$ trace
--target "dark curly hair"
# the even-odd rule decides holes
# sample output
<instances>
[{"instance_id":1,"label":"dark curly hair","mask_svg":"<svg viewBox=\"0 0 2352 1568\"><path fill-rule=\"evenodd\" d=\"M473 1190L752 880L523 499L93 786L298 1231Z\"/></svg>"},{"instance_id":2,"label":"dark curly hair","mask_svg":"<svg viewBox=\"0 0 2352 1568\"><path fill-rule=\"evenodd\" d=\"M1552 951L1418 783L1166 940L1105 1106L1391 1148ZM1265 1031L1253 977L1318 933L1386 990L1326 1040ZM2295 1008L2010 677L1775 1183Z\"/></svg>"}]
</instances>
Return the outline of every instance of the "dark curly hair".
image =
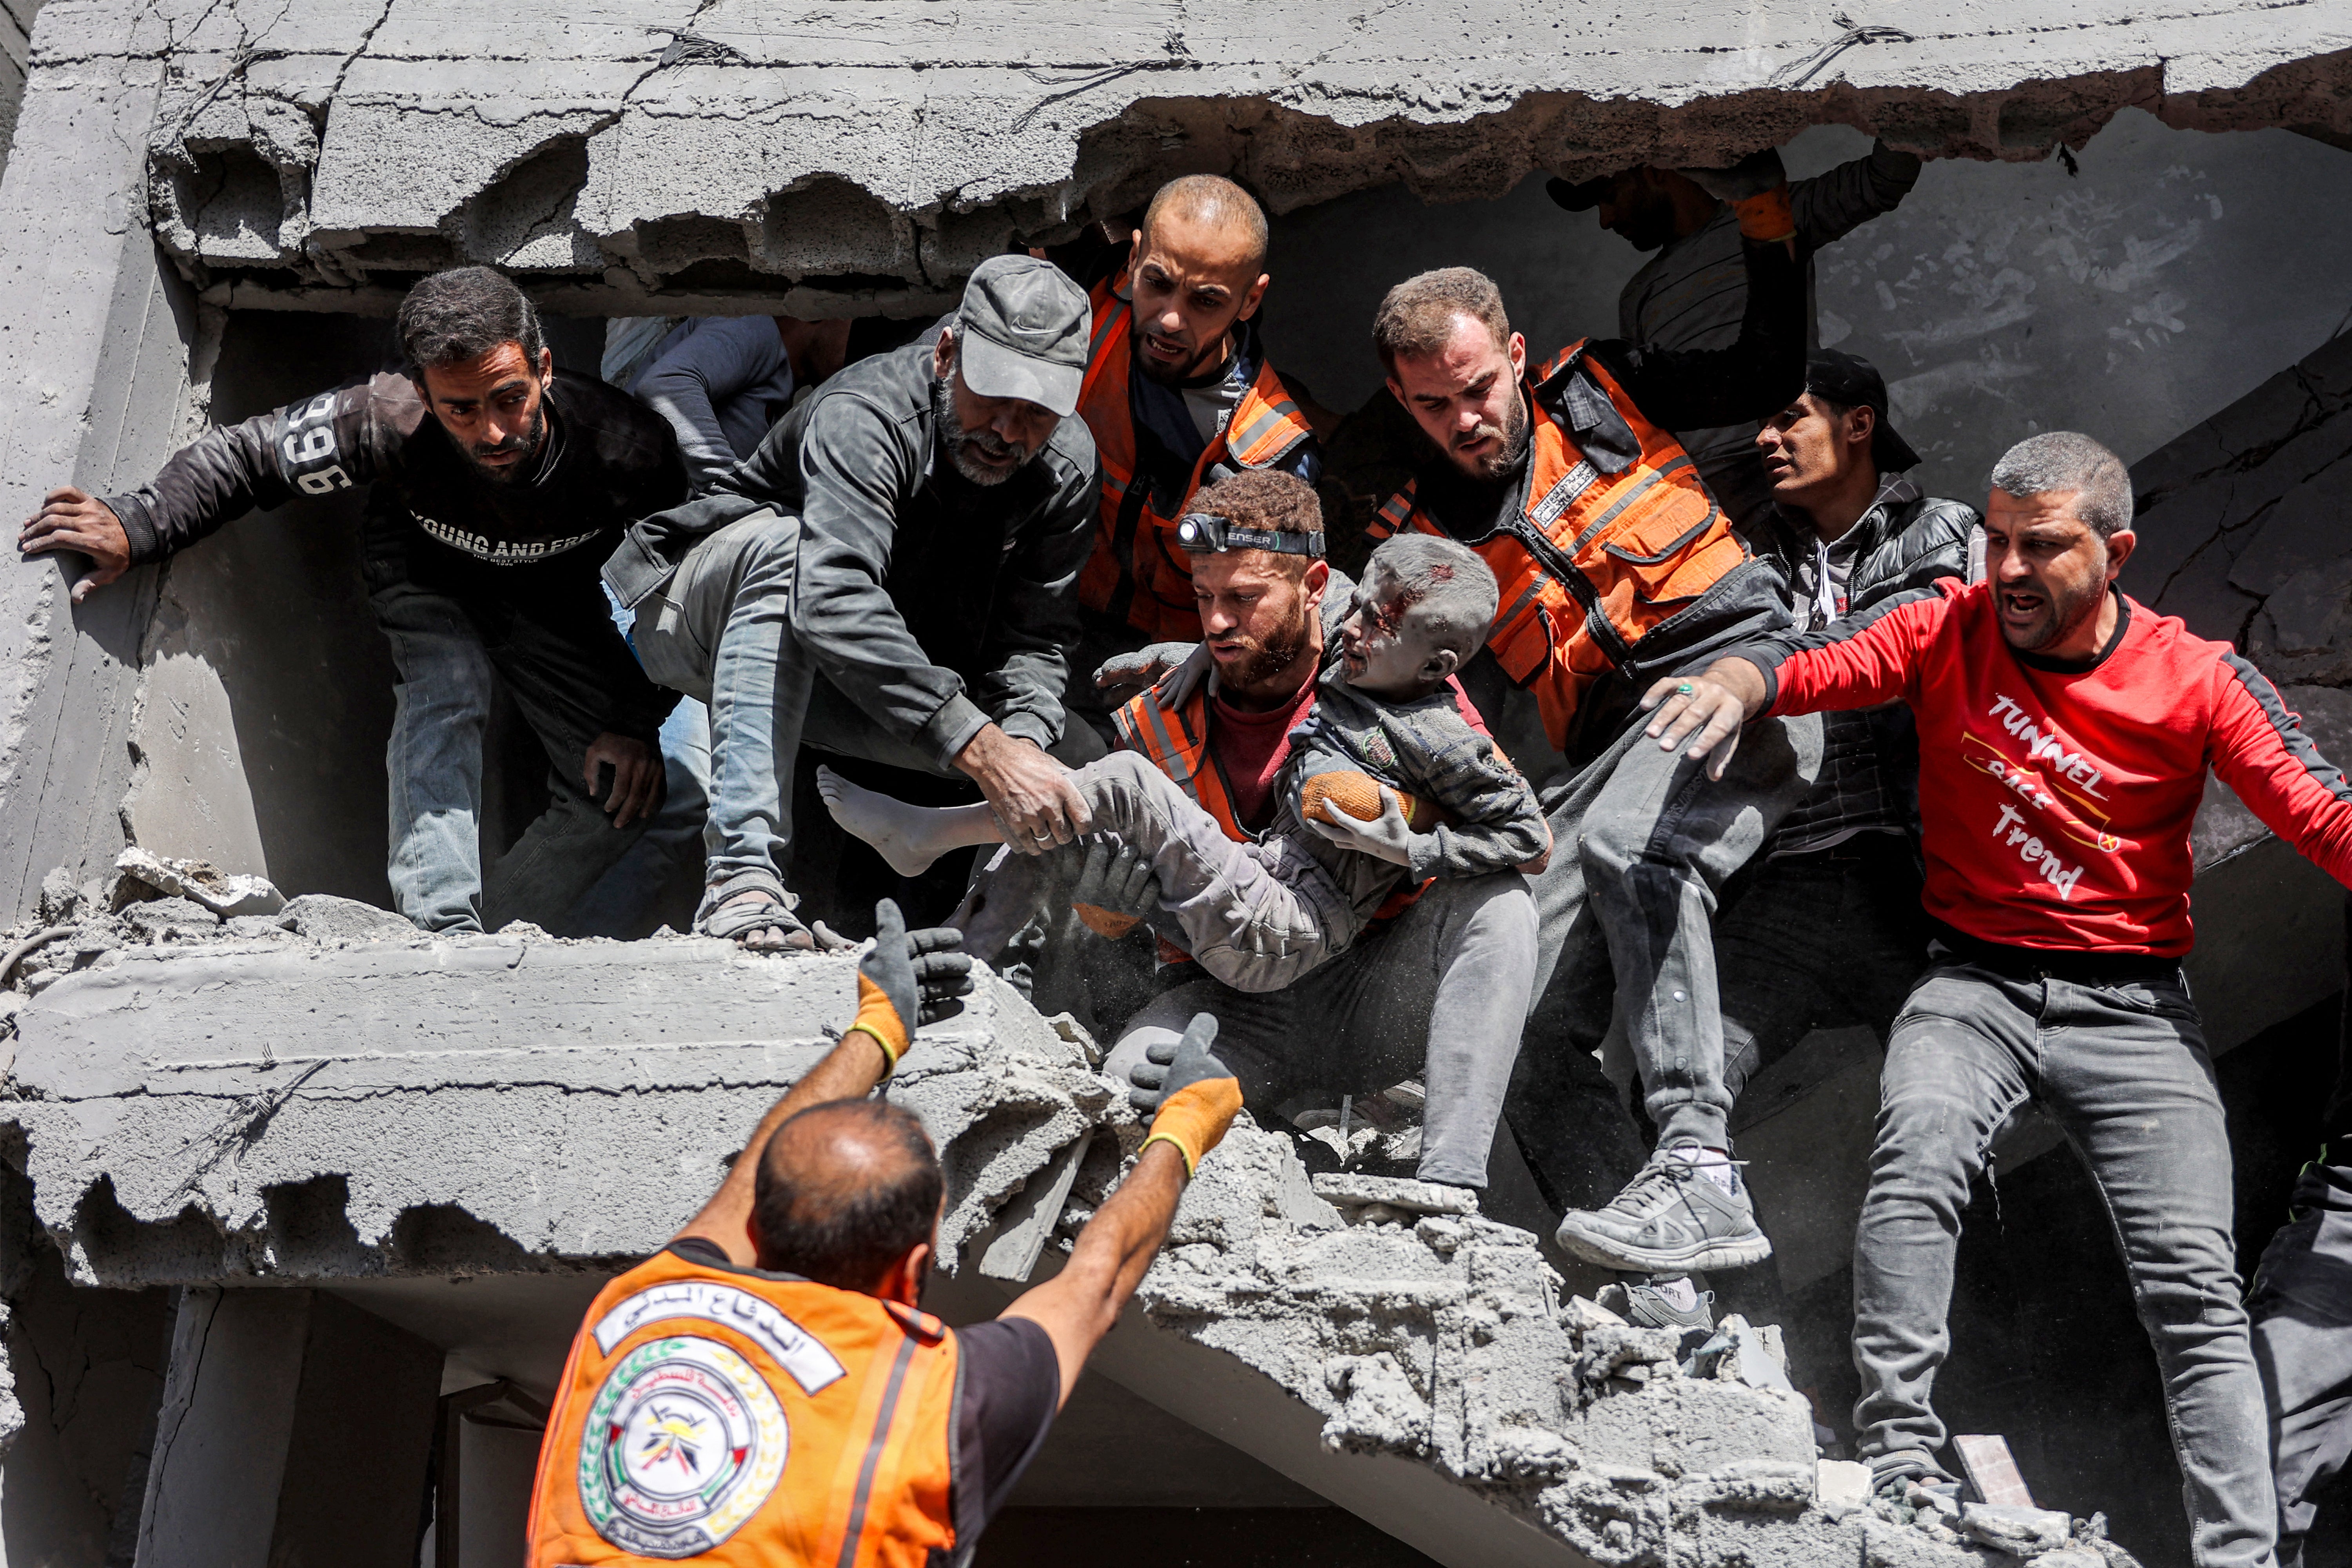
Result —
<instances>
[{"instance_id":1,"label":"dark curly hair","mask_svg":"<svg viewBox=\"0 0 2352 1568\"><path fill-rule=\"evenodd\" d=\"M418 372L478 358L508 342L518 342L535 371L545 344L536 309L509 279L489 267L473 266L435 273L413 286L398 309L397 327L401 347L409 363Z\"/></svg>"}]
</instances>

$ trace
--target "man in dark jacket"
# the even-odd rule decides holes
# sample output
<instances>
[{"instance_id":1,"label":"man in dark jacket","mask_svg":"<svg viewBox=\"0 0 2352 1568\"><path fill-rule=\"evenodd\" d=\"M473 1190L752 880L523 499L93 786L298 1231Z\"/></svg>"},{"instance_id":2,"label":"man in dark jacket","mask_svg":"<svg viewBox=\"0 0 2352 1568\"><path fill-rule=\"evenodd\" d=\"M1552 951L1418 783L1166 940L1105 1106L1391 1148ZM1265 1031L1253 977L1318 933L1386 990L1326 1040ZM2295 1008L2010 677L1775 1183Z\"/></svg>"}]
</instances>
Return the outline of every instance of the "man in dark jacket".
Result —
<instances>
[{"instance_id":1,"label":"man in dark jacket","mask_svg":"<svg viewBox=\"0 0 2352 1568\"><path fill-rule=\"evenodd\" d=\"M1048 262L1013 255L983 261L939 337L855 364L801 403L706 498L641 521L604 567L606 583L635 616L635 646L655 679L710 705L713 764L705 891L696 927L760 949L812 944L780 875L792 832L793 764L801 745L977 783L1017 844L1029 853L1072 840L1090 821L1066 769L1046 753L1063 736L1066 649L1076 640L1076 577L1089 551L1097 461L1084 423L1072 419L1085 367L1091 313L1077 286Z\"/></svg>"},{"instance_id":2,"label":"man in dark jacket","mask_svg":"<svg viewBox=\"0 0 2352 1568\"><path fill-rule=\"evenodd\" d=\"M1883 1043L1928 957L1916 852L1918 751L1909 710L1899 705L1875 710L1823 714L1822 757L1813 787L1785 816L1763 850L1727 885L1713 930L1724 1045L1724 1089L1735 1100L1745 1084L1817 1029L1869 1026ZM1800 631L1811 631L1943 577L1967 578L1978 510L1961 501L1926 498L1906 474L1920 458L1888 422L1884 379L1865 360L1833 351L1815 351L1807 363L1805 393L1760 426L1755 443L1775 501L1755 541L1759 554L1785 576ZM1704 1310L1693 1288L1677 1276L1631 1289L1632 1311L1639 1321L1694 1327Z\"/></svg>"},{"instance_id":3,"label":"man in dark jacket","mask_svg":"<svg viewBox=\"0 0 2352 1568\"><path fill-rule=\"evenodd\" d=\"M1722 349L1735 342L1744 312L1747 284L1737 225L1731 206L1684 173L1643 164L1571 185L1556 178L1549 183L1549 195L1567 211L1595 209L1601 225L1653 257L1625 285L1619 299L1619 336L1651 350ZM1920 176L1920 158L1878 142L1868 155L1789 185L1797 247L1805 266L1807 346L1817 341L1812 258L1817 252L1900 204ZM1746 525L1769 513L1773 485L1759 460L1752 421L1675 432L1727 514Z\"/></svg>"},{"instance_id":4,"label":"man in dark jacket","mask_svg":"<svg viewBox=\"0 0 2352 1568\"><path fill-rule=\"evenodd\" d=\"M22 552L78 551L94 563L74 590L77 602L134 566L166 559L248 511L367 484L364 578L400 676L387 760L392 818L388 879L397 910L427 931L495 929L517 918L567 931L578 899L633 843L661 798L661 768L654 739L674 699L649 683L611 621L595 570L631 520L684 499L687 479L675 438L658 416L602 381L555 369L532 306L507 278L485 267L434 274L410 290L397 318L405 370L382 373L203 437L173 457L148 487L101 501L71 486L55 490L19 533ZM484 732L496 676L511 692L550 761L551 806L485 874L478 836Z\"/></svg>"}]
</instances>

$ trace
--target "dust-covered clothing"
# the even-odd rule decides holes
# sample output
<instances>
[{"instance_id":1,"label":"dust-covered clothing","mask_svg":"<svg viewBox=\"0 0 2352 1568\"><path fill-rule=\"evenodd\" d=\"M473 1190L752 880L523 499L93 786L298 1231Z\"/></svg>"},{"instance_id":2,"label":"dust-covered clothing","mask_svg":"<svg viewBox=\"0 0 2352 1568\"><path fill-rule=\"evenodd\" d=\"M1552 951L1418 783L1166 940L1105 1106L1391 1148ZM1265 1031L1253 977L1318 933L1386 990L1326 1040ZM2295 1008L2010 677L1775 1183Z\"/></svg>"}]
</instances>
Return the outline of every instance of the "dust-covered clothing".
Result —
<instances>
[{"instance_id":1,"label":"dust-covered clothing","mask_svg":"<svg viewBox=\"0 0 2352 1568\"><path fill-rule=\"evenodd\" d=\"M1255 838L1234 838L1213 814L1140 754L1120 751L1080 769L1075 777L1101 830L1115 833L1151 860L1163 915L1180 946L1215 978L1240 992L1280 990L1352 945L1403 882L1507 872L1542 855L1549 841L1533 789L1465 712L1467 701L1452 683L1425 698L1400 704L1371 698L1347 684L1336 664L1316 683L1314 702L1288 734L1272 824ZM1328 772L1360 772L1439 805L1453 819L1412 838L1410 868L1331 843L1303 820L1300 798L1307 778Z\"/></svg>"},{"instance_id":2,"label":"dust-covered clothing","mask_svg":"<svg viewBox=\"0 0 2352 1568\"><path fill-rule=\"evenodd\" d=\"M1515 868L1542 856L1550 839L1534 789L1479 724L1467 721L1461 689L1452 682L1423 698L1403 703L1375 698L1348 684L1336 663L1320 677L1317 701L1289 736L1287 805L1297 818L1306 781L1322 773L1362 772L1440 807L1446 819L1412 838L1410 878L1466 877Z\"/></svg>"},{"instance_id":3,"label":"dust-covered clothing","mask_svg":"<svg viewBox=\"0 0 2352 1568\"><path fill-rule=\"evenodd\" d=\"M1093 445L1082 420L1063 418L1041 452L1000 483L982 487L963 478L943 448L935 409L930 346L919 342L862 361L834 376L772 428L753 456L721 478L712 495L640 521L605 565L605 577L624 605L641 611L699 542L725 526L766 510L796 521L799 531L786 614L816 673L883 732L944 769L989 722L1050 750L1063 735L1066 650L1076 639L1076 577L1092 545L1097 477Z\"/></svg>"}]
</instances>

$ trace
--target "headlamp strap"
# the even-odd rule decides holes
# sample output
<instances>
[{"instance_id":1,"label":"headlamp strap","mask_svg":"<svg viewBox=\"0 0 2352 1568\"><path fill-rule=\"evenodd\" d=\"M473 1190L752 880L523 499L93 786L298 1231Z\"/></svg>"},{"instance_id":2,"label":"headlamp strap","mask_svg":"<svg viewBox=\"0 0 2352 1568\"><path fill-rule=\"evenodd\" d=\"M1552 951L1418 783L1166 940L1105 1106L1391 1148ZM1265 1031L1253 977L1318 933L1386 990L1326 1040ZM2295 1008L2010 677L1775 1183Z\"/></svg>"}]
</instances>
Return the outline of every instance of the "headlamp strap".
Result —
<instances>
[{"instance_id":1,"label":"headlamp strap","mask_svg":"<svg viewBox=\"0 0 2352 1568\"><path fill-rule=\"evenodd\" d=\"M1323 533L1263 530L1234 525L1224 518L1212 514L1194 512L1185 514L1179 521L1177 536L1180 545L1193 553L1222 552L1241 548L1318 558L1326 555L1326 541Z\"/></svg>"}]
</instances>

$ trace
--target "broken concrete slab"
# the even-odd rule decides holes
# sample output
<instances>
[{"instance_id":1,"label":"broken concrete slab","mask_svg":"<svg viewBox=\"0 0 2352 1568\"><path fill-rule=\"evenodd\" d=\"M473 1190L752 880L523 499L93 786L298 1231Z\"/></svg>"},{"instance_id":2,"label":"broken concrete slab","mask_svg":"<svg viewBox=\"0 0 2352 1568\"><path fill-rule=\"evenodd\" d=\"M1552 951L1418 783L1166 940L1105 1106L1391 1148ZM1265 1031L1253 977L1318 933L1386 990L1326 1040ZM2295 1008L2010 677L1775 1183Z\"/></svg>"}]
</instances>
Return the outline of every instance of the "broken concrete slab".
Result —
<instances>
[{"instance_id":1,"label":"broken concrete slab","mask_svg":"<svg viewBox=\"0 0 2352 1568\"><path fill-rule=\"evenodd\" d=\"M363 941L405 939L419 935L418 928L397 913L353 900L325 894L304 894L288 902L275 923L303 937L319 941Z\"/></svg>"},{"instance_id":2,"label":"broken concrete slab","mask_svg":"<svg viewBox=\"0 0 2352 1568\"><path fill-rule=\"evenodd\" d=\"M117 882L114 897L118 906L143 894L140 889L191 900L221 917L270 915L281 910L287 901L278 889L264 877L229 874L205 861L158 856L135 845L125 848L116 859Z\"/></svg>"},{"instance_id":3,"label":"broken concrete slab","mask_svg":"<svg viewBox=\"0 0 2352 1568\"><path fill-rule=\"evenodd\" d=\"M1537 22L1492 0L1441 16L1392 11L1344 26L1223 15L1159 0L1105 13L882 5L851 28L794 27L788 46L756 5L655 1L583 20L541 3L504 17L496 40L436 0L394 0L385 7L171 0L121 24L109 6L69 3L42 16L32 74L128 72L163 60L163 94L144 146L156 237L225 305L276 301L383 309L408 276L465 259L534 273L579 309L617 312L629 299L759 294L792 312L933 309L979 258L1134 209L1170 172L1215 169L1248 179L1276 212L1399 180L1430 201L1496 195L1536 169L1580 177L1638 162L1716 165L1831 119L1934 154L2028 159L2084 140L2127 103L2201 130L2286 122L2352 130L2327 73L2346 41L2325 19L2232 0L2189 17L2102 9L2053 34L2017 0L1929 32L1843 26L1788 6L1744 21L1730 53L1631 12Z\"/></svg>"}]
</instances>

